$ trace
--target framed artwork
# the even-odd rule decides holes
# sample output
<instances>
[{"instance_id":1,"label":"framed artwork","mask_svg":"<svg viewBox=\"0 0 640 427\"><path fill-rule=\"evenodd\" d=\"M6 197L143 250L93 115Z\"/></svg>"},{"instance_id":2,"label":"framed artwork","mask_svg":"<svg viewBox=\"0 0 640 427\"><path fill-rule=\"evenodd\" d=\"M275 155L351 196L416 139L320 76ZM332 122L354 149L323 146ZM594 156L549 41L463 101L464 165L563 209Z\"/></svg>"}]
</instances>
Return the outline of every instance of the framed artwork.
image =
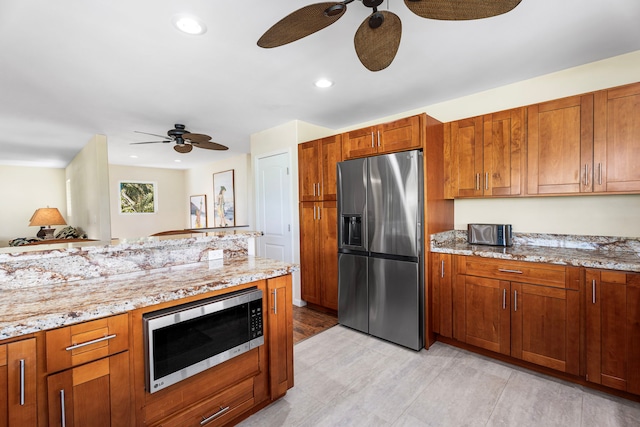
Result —
<instances>
[{"instance_id":1,"label":"framed artwork","mask_svg":"<svg viewBox=\"0 0 640 427\"><path fill-rule=\"evenodd\" d=\"M157 212L156 182L125 181L119 181L120 214L153 214Z\"/></svg>"},{"instance_id":2,"label":"framed artwork","mask_svg":"<svg viewBox=\"0 0 640 427\"><path fill-rule=\"evenodd\" d=\"M207 211L206 195L194 195L190 197L190 228L194 229L201 228L207 228Z\"/></svg>"},{"instance_id":3,"label":"framed artwork","mask_svg":"<svg viewBox=\"0 0 640 427\"><path fill-rule=\"evenodd\" d=\"M234 169L222 172L214 173L213 176L214 200L214 227L230 227L235 226L235 201L234 178Z\"/></svg>"}]
</instances>

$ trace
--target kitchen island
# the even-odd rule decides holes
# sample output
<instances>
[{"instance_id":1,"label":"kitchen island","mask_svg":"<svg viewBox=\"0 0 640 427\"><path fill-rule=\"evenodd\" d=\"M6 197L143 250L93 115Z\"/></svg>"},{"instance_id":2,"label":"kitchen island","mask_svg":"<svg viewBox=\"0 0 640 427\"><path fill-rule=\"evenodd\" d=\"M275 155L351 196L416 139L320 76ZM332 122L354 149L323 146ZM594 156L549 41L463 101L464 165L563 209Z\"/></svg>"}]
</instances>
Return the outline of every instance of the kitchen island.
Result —
<instances>
[{"instance_id":1,"label":"kitchen island","mask_svg":"<svg viewBox=\"0 0 640 427\"><path fill-rule=\"evenodd\" d=\"M253 256L253 240L260 232L235 232L191 236L179 236L147 238L93 246L60 246L0 254L0 361L0 388L6 391L7 405L0 404L0 420L5 419L12 425L53 425L63 418L78 425L85 419L107 417L115 425L201 425L193 421L213 416L209 425L226 425L255 411L283 395L293 384L291 297L291 274L298 266ZM145 313L248 288L260 289L264 294L263 303L265 344L154 394L145 390L145 356L141 318ZM102 405L82 399L86 395L105 397ZM13 391L19 389L21 399L15 400Z\"/></svg>"},{"instance_id":2,"label":"kitchen island","mask_svg":"<svg viewBox=\"0 0 640 427\"><path fill-rule=\"evenodd\" d=\"M455 230L431 236L431 275L432 338L565 379L637 400L640 395L640 259L640 240L632 238L514 233L513 247L499 247L468 244L466 232Z\"/></svg>"}]
</instances>

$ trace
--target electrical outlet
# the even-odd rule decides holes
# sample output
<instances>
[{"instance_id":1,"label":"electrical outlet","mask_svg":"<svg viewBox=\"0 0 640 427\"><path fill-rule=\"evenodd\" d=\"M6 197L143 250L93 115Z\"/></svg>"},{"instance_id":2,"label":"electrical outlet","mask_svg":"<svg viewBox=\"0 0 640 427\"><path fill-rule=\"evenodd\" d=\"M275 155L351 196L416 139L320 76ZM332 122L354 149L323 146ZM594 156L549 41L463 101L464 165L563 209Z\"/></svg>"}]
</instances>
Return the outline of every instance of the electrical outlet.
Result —
<instances>
[{"instance_id":1,"label":"electrical outlet","mask_svg":"<svg viewBox=\"0 0 640 427\"><path fill-rule=\"evenodd\" d=\"M213 260L222 259L223 257L223 250L210 250L208 253L208 258L210 261Z\"/></svg>"}]
</instances>

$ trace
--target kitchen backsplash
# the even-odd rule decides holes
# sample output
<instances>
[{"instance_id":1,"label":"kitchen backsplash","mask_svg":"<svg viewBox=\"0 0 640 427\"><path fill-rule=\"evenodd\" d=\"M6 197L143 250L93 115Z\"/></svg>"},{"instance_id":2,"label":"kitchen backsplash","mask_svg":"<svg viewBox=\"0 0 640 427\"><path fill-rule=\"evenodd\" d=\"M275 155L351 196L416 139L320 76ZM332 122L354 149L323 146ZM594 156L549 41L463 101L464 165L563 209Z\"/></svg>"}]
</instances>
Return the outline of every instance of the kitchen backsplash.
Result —
<instances>
[{"instance_id":1,"label":"kitchen backsplash","mask_svg":"<svg viewBox=\"0 0 640 427\"><path fill-rule=\"evenodd\" d=\"M154 237L119 241L112 245L75 247L42 250L34 247L34 251L0 253L0 289L14 289L110 276L200 262L209 260L209 251L222 249L224 258L251 255L253 251L253 242L255 238L261 236L260 232L233 231L230 232L207 233L197 237L185 238L164 238Z\"/></svg>"}]
</instances>

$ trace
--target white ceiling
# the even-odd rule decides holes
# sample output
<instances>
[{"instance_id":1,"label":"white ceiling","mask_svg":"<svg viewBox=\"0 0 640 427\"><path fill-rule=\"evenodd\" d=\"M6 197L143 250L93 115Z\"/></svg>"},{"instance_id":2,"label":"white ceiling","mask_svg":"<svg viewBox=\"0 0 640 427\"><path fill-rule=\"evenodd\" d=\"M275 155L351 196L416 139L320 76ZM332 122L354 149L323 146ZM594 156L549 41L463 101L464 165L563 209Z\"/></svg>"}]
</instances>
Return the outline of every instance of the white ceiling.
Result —
<instances>
[{"instance_id":1,"label":"white ceiling","mask_svg":"<svg viewBox=\"0 0 640 427\"><path fill-rule=\"evenodd\" d=\"M385 70L371 73L360 64L353 48L353 35L370 10L357 1L349 4L346 14L332 26L301 40L275 49L259 49L255 42L269 27L292 11L319 0L235 0L0 0L0 164L64 167L95 133L108 135L109 163L145 166L183 168L249 152L250 134L297 119L336 130L344 127L640 49L640 0L525 0L510 13L489 19L461 22L427 20L412 14L401 0L390 0L379 7L396 13L402 20L402 40L395 61ZM148 138L133 131L163 134L177 123L184 123L191 132L211 134L212 140L231 147L227 152L194 149L191 153L180 155L168 144L129 145ZM179 13L194 14L207 24L208 32L201 37L179 33L170 22ZM315 89L313 82L319 77L331 78L336 84L328 90Z\"/></svg>"}]
</instances>

